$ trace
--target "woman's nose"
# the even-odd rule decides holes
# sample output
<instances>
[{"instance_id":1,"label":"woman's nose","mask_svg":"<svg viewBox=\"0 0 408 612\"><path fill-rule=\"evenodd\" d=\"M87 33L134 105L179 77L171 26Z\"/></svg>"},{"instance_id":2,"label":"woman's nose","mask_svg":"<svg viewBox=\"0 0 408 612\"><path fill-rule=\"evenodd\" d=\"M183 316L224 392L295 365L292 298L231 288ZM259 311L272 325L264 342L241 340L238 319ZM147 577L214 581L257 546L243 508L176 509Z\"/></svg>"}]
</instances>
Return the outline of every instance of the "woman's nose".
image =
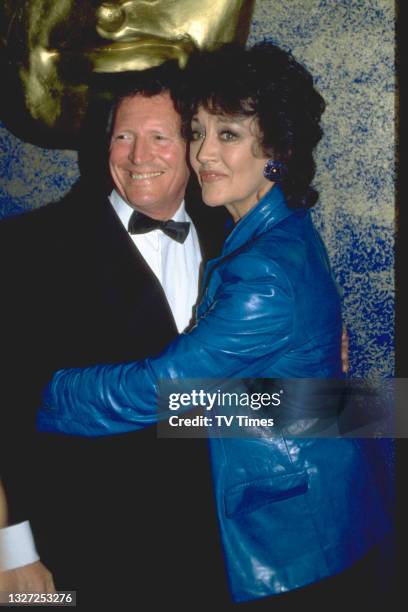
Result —
<instances>
[{"instance_id":1,"label":"woman's nose","mask_svg":"<svg viewBox=\"0 0 408 612\"><path fill-rule=\"evenodd\" d=\"M205 163L209 161L217 159L217 152L218 148L216 139L210 135L206 135L202 141L199 149L196 156L198 161L201 163Z\"/></svg>"},{"instance_id":2,"label":"woman's nose","mask_svg":"<svg viewBox=\"0 0 408 612\"><path fill-rule=\"evenodd\" d=\"M124 7L118 2L104 2L96 9L96 16L97 22L96 27L98 34L104 37L108 37L108 38L122 28L126 20L126 12Z\"/></svg>"}]
</instances>

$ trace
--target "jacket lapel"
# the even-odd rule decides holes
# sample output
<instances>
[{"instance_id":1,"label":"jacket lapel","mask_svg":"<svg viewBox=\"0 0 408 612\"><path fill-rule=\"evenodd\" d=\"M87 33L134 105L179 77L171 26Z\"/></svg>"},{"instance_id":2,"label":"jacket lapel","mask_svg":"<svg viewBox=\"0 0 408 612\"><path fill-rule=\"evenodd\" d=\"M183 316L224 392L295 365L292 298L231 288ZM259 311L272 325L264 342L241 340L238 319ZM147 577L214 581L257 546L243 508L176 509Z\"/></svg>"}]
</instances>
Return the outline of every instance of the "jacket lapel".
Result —
<instances>
[{"instance_id":1,"label":"jacket lapel","mask_svg":"<svg viewBox=\"0 0 408 612\"><path fill-rule=\"evenodd\" d=\"M80 258L81 264L77 264L76 269L81 269L85 286L84 309L95 311L95 317L104 328L100 331L111 343L116 345L118 353L122 355L124 343L135 348L130 357L136 359L143 358L160 350L173 339L177 332L176 325L164 292L157 278L145 261L117 216L106 196L90 194L85 190L72 203L69 216L73 226L71 230L71 241L75 242L75 257Z\"/></svg>"}]
</instances>

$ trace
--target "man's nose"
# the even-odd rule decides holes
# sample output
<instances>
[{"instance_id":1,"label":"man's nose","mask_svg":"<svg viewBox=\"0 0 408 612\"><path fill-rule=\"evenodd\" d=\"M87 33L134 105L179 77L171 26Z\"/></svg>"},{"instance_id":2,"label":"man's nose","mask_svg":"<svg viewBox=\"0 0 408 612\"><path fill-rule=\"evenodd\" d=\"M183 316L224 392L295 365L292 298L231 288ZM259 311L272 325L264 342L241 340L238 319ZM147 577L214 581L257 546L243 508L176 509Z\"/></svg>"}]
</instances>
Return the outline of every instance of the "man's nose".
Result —
<instances>
[{"instance_id":1,"label":"man's nose","mask_svg":"<svg viewBox=\"0 0 408 612\"><path fill-rule=\"evenodd\" d=\"M145 138L141 137L136 137L133 142L128 155L130 161L134 164L141 164L148 161L152 160L152 149L150 144Z\"/></svg>"}]
</instances>

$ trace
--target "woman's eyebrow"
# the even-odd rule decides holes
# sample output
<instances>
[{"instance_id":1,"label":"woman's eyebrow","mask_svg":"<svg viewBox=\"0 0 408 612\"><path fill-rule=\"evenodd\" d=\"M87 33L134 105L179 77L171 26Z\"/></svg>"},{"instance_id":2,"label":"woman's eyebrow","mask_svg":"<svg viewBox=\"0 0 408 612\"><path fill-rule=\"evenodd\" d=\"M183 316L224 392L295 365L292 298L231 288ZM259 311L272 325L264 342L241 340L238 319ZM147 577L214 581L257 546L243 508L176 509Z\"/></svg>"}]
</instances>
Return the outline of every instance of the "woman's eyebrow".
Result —
<instances>
[{"instance_id":1,"label":"woman's eyebrow","mask_svg":"<svg viewBox=\"0 0 408 612\"><path fill-rule=\"evenodd\" d=\"M217 122L223 124L234 124L234 123L238 124L242 123L245 119L247 117L240 116L236 116L221 115L217 116Z\"/></svg>"}]
</instances>

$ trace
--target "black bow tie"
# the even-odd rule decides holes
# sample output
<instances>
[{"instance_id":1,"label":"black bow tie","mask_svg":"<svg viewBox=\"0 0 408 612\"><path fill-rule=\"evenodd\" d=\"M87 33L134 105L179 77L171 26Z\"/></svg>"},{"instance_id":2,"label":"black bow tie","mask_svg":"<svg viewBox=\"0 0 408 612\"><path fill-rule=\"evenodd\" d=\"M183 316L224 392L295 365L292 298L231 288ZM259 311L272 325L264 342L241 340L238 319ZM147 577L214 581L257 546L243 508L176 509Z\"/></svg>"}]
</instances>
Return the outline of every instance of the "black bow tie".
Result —
<instances>
[{"instance_id":1,"label":"black bow tie","mask_svg":"<svg viewBox=\"0 0 408 612\"><path fill-rule=\"evenodd\" d=\"M184 243L185 240L189 232L190 226L190 222L178 222L173 220L165 221L153 219L137 211L133 211L128 224L128 231L132 234L140 234L147 233L156 229L160 229L168 236L180 243Z\"/></svg>"}]
</instances>

